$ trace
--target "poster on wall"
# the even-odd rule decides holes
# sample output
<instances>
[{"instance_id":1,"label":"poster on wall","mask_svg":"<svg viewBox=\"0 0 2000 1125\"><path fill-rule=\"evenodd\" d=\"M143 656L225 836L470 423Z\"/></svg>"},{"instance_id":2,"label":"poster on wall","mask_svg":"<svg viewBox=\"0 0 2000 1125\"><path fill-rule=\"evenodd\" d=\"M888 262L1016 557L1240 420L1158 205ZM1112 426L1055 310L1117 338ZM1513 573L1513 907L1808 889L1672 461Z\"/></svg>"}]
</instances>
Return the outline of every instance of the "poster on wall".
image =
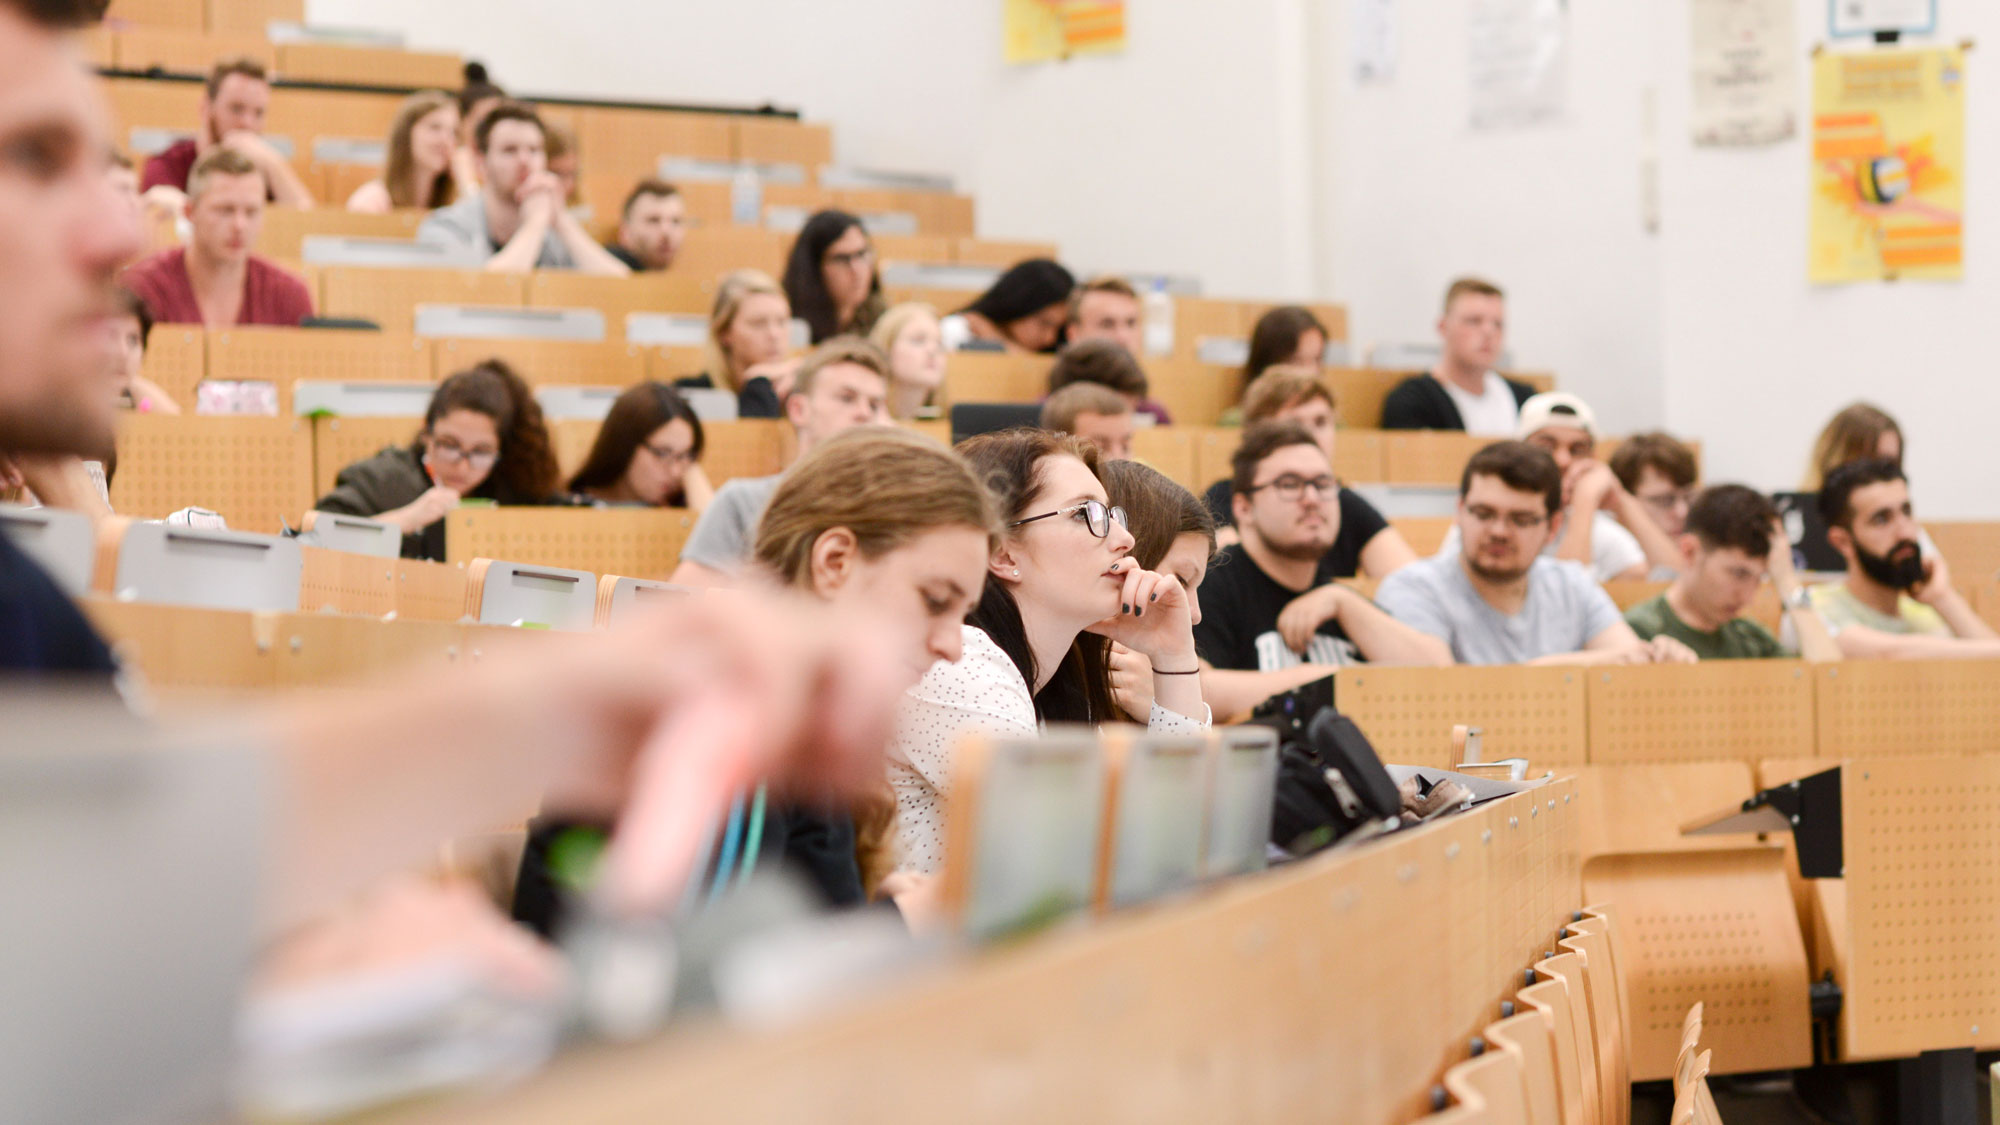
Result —
<instances>
[{"instance_id":1,"label":"poster on wall","mask_svg":"<svg viewBox=\"0 0 2000 1125\"><path fill-rule=\"evenodd\" d=\"M1809 252L1809 279L1816 284L1832 284L1899 279L1959 280L1962 276L1964 191L1964 52L1958 47L1849 53L1822 52L1814 59Z\"/></svg>"},{"instance_id":2,"label":"poster on wall","mask_svg":"<svg viewBox=\"0 0 2000 1125\"><path fill-rule=\"evenodd\" d=\"M1567 0L1472 0L1469 15L1469 63L1470 125L1475 130L1513 129L1547 123L1560 118L1565 111L1567 87Z\"/></svg>"},{"instance_id":3,"label":"poster on wall","mask_svg":"<svg viewBox=\"0 0 2000 1125\"><path fill-rule=\"evenodd\" d=\"M1696 146L1744 146L1769 144L1791 138L1797 130L1797 54L1792 0L1692 0L1691 7L1691 129Z\"/></svg>"},{"instance_id":4,"label":"poster on wall","mask_svg":"<svg viewBox=\"0 0 2000 1125\"><path fill-rule=\"evenodd\" d=\"M1896 32L1904 34L1929 34L1935 31L1937 16L1937 0L1827 0L1829 33L1836 37L1871 36L1879 32Z\"/></svg>"},{"instance_id":5,"label":"poster on wall","mask_svg":"<svg viewBox=\"0 0 2000 1125\"><path fill-rule=\"evenodd\" d=\"M1003 0L1005 62L1012 64L1026 64L1062 60L1076 55L1121 53L1126 47L1125 0Z\"/></svg>"}]
</instances>

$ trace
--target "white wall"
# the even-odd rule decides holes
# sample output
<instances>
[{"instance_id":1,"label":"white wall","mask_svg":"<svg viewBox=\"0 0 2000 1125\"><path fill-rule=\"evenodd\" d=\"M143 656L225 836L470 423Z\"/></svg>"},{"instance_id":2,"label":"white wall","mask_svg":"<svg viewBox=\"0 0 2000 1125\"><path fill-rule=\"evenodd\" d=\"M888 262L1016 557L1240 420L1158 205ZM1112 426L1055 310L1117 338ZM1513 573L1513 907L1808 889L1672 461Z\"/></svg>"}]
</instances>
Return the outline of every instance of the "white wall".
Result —
<instances>
[{"instance_id":1,"label":"white wall","mask_svg":"<svg viewBox=\"0 0 2000 1125\"><path fill-rule=\"evenodd\" d=\"M1279 113L1280 90L1301 80L1300 0L1234 0L1225 19L1205 0L1150 0L1129 7L1129 50L1121 56L1015 69L1001 62L1000 4L986 0L739 0L710 4L607 0L553 4L540 0L308 0L308 19L319 24L398 29L413 47L449 48L483 60L497 79L515 91L651 100L784 105L834 125L837 160L857 166L948 172L977 197L979 232L987 236L1052 239L1072 266L1193 273L1217 293L1238 296L1304 295L1309 271L1308 202L1299 174L1310 142L1297 112Z\"/></svg>"}]
</instances>

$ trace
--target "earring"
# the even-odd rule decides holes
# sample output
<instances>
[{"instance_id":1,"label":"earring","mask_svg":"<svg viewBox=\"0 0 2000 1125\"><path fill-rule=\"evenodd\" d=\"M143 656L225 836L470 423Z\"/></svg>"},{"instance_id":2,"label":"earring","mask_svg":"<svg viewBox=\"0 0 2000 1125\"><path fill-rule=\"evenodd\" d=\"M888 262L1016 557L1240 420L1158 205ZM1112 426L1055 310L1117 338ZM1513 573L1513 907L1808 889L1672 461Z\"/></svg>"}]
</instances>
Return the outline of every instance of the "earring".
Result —
<instances>
[{"instance_id":1,"label":"earring","mask_svg":"<svg viewBox=\"0 0 2000 1125\"><path fill-rule=\"evenodd\" d=\"M1018 568L1014 568L1012 572L1012 577L1018 580L1021 576L1021 572Z\"/></svg>"}]
</instances>

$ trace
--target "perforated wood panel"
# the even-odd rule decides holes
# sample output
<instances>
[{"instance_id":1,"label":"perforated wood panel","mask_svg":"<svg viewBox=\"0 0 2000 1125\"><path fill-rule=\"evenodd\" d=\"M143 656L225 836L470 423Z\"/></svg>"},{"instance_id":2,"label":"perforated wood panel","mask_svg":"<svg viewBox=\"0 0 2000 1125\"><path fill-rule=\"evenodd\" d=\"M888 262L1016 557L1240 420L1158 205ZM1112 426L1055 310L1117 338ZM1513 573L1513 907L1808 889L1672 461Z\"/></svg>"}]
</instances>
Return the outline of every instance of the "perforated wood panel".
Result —
<instances>
[{"instance_id":1,"label":"perforated wood panel","mask_svg":"<svg viewBox=\"0 0 2000 1125\"><path fill-rule=\"evenodd\" d=\"M677 379L702 373L705 365L703 351L700 347L657 347L646 349L644 353L646 378L671 384Z\"/></svg>"},{"instance_id":2,"label":"perforated wood panel","mask_svg":"<svg viewBox=\"0 0 2000 1125\"><path fill-rule=\"evenodd\" d=\"M338 613L380 617L395 611L395 560L315 547L302 547L303 565L301 577L300 608L306 612L332 611Z\"/></svg>"},{"instance_id":3,"label":"perforated wood panel","mask_svg":"<svg viewBox=\"0 0 2000 1125\"><path fill-rule=\"evenodd\" d=\"M494 509L458 509L446 517L447 559L464 563L476 558L495 558L517 563L661 580L671 576L694 520L685 509L578 509L502 508Z\"/></svg>"},{"instance_id":4,"label":"perforated wood panel","mask_svg":"<svg viewBox=\"0 0 2000 1125\"><path fill-rule=\"evenodd\" d=\"M1009 241L963 237L952 240L953 252L951 260L959 264L987 266L1004 269L1029 258L1059 259L1059 248L1053 243L1013 240Z\"/></svg>"},{"instance_id":5,"label":"perforated wood panel","mask_svg":"<svg viewBox=\"0 0 2000 1125\"><path fill-rule=\"evenodd\" d=\"M1628 987L1632 1078L1643 1081L1670 1077L1680 1042L1683 1017L1695 1001L1705 1005L1705 1041L1715 1049L1718 1071L1736 1073L1803 1066L1811 1061L1806 956L1784 879L1784 852L1774 846L1692 852L1601 856L1584 863L1585 898L1615 904L1621 930L1619 952Z\"/></svg>"},{"instance_id":6,"label":"perforated wood panel","mask_svg":"<svg viewBox=\"0 0 2000 1125\"><path fill-rule=\"evenodd\" d=\"M735 159L759 162L796 164L806 169L809 176L815 175L820 167L833 160L833 140L831 126L773 117L735 116L731 120L734 136Z\"/></svg>"},{"instance_id":7,"label":"perforated wood panel","mask_svg":"<svg viewBox=\"0 0 2000 1125\"><path fill-rule=\"evenodd\" d=\"M317 235L349 237L411 240L426 213L420 210L393 211L386 214L366 214L337 209L343 198L323 200L320 208L307 210L285 207L271 207L266 211L256 248L257 252L269 258L302 259L304 238Z\"/></svg>"},{"instance_id":8,"label":"perforated wood panel","mask_svg":"<svg viewBox=\"0 0 2000 1125\"><path fill-rule=\"evenodd\" d=\"M463 565L416 560L400 559L395 561L395 608L399 619L456 622L464 615L467 579Z\"/></svg>"},{"instance_id":9,"label":"perforated wood panel","mask_svg":"<svg viewBox=\"0 0 2000 1125\"><path fill-rule=\"evenodd\" d=\"M1493 440L1455 432L1431 431L1392 431L1385 435L1384 456L1385 479L1393 483L1446 485L1457 486L1465 465L1472 455Z\"/></svg>"},{"instance_id":10,"label":"perforated wood panel","mask_svg":"<svg viewBox=\"0 0 2000 1125\"><path fill-rule=\"evenodd\" d=\"M1838 665L1814 668L1819 757L1956 754L2000 750L2000 665L1992 662L1924 662L1847 661Z\"/></svg>"},{"instance_id":11,"label":"perforated wood panel","mask_svg":"<svg viewBox=\"0 0 2000 1125\"><path fill-rule=\"evenodd\" d=\"M678 269L671 275L651 274L627 278L589 276L565 271L539 271L529 275L526 300L529 307L554 308L596 308L604 314L607 333L611 339L623 339L628 314L636 312L706 315L713 301L714 279L708 276L681 275Z\"/></svg>"},{"instance_id":12,"label":"perforated wood panel","mask_svg":"<svg viewBox=\"0 0 2000 1125\"><path fill-rule=\"evenodd\" d=\"M180 28L130 28L116 34L115 53L116 65L122 69L140 71L155 69L180 73L206 73L218 59L252 57L271 69L275 56L271 43L260 34L242 33L216 33Z\"/></svg>"},{"instance_id":13,"label":"perforated wood panel","mask_svg":"<svg viewBox=\"0 0 2000 1125\"><path fill-rule=\"evenodd\" d=\"M562 478L565 482L581 467L589 452L601 427L601 421L587 419L564 419L548 423L552 449L556 456Z\"/></svg>"},{"instance_id":14,"label":"perforated wood panel","mask_svg":"<svg viewBox=\"0 0 2000 1125\"><path fill-rule=\"evenodd\" d=\"M1587 670L1590 761L1599 763L1692 761L1708 759L1734 759L1749 763L1766 758L1811 756L1815 745L1814 691L1805 664L1794 661L1705 661L1701 664L1595 668Z\"/></svg>"},{"instance_id":15,"label":"perforated wood panel","mask_svg":"<svg viewBox=\"0 0 2000 1125\"><path fill-rule=\"evenodd\" d=\"M387 333L413 334L415 305L427 303L520 307L524 304L526 280L520 275L475 271L419 269L369 269L357 267L328 267L322 271L322 314L330 316L359 317L373 321Z\"/></svg>"},{"instance_id":16,"label":"perforated wood panel","mask_svg":"<svg viewBox=\"0 0 2000 1125\"><path fill-rule=\"evenodd\" d=\"M1377 482L1386 479L1384 444L1386 436L1382 431L1342 429L1336 432L1334 450L1334 468L1336 476L1345 483Z\"/></svg>"},{"instance_id":17,"label":"perforated wood panel","mask_svg":"<svg viewBox=\"0 0 2000 1125\"><path fill-rule=\"evenodd\" d=\"M200 326L159 325L151 332L142 365L142 373L168 393L183 411L192 413L195 407L196 389L205 374L206 341Z\"/></svg>"},{"instance_id":18,"label":"perforated wood panel","mask_svg":"<svg viewBox=\"0 0 2000 1125\"><path fill-rule=\"evenodd\" d=\"M79 604L124 664L136 669L150 691L166 695L229 693L265 690L272 684L274 674L268 644L260 642L255 621L272 616L231 611L122 602L91 596Z\"/></svg>"},{"instance_id":19,"label":"perforated wood panel","mask_svg":"<svg viewBox=\"0 0 2000 1125\"><path fill-rule=\"evenodd\" d=\"M781 277L790 239L783 234L761 228L720 225L710 225L692 228L675 260L674 271L683 275L711 279L735 270L749 268L761 270L775 278Z\"/></svg>"},{"instance_id":20,"label":"perforated wood panel","mask_svg":"<svg viewBox=\"0 0 2000 1125\"><path fill-rule=\"evenodd\" d=\"M1329 368L1322 378L1334 392L1338 418L1343 426L1372 429L1379 427L1382 413L1382 405L1388 394L1409 372L1367 368Z\"/></svg>"},{"instance_id":21,"label":"perforated wood panel","mask_svg":"<svg viewBox=\"0 0 2000 1125\"><path fill-rule=\"evenodd\" d=\"M264 33L271 21L301 22L305 20L305 0L206 0L207 26L212 29Z\"/></svg>"},{"instance_id":22,"label":"perforated wood panel","mask_svg":"<svg viewBox=\"0 0 2000 1125\"><path fill-rule=\"evenodd\" d=\"M1962 521L1954 522L1933 521L1924 523L1924 528L1952 568L1954 581L1961 589L1970 584L2000 578L2000 521Z\"/></svg>"},{"instance_id":23,"label":"perforated wood panel","mask_svg":"<svg viewBox=\"0 0 2000 1125\"><path fill-rule=\"evenodd\" d=\"M1133 456L1191 491L1199 495L1206 486L1197 476L1193 437L1186 429L1177 427L1153 427L1135 431L1133 443Z\"/></svg>"},{"instance_id":24,"label":"perforated wood panel","mask_svg":"<svg viewBox=\"0 0 2000 1125\"><path fill-rule=\"evenodd\" d=\"M625 387L644 379L645 359L640 347L620 342L593 343L551 340L441 339L434 343L434 370L438 380L490 358L500 358L532 385L569 385Z\"/></svg>"},{"instance_id":25,"label":"perforated wood panel","mask_svg":"<svg viewBox=\"0 0 2000 1125\"><path fill-rule=\"evenodd\" d=\"M292 414L292 388L299 380L432 382L431 342L406 334L362 332L325 329L240 328L213 333L208 340L207 378L218 380L264 380L278 385L280 414Z\"/></svg>"},{"instance_id":26,"label":"perforated wood panel","mask_svg":"<svg viewBox=\"0 0 2000 1125\"><path fill-rule=\"evenodd\" d=\"M1841 1045L1845 1058L1858 1059L1913 1055L1924 1050L2000 1046L2000 854L2000 754L1969 758L1925 757L1889 762L1849 762L1842 774L1846 911L1852 945L1841 1017Z\"/></svg>"},{"instance_id":27,"label":"perforated wood panel","mask_svg":"<svg viewBox=\"0 0 2000 1125\"><path fill-rule=\"evenodd\" d=\"M953 352L948 359L943 394L947 402L1035 402L1047 395L1051 357L1002 353Z\"/></svg>"},{"instance_id":28,"label":"perforated wood panel","mask_svg":"<svg viewBox=\"0 0 2000 1125\"><path fill-rule=\"evenodd\" d=\"M889 1122L935 1119L941 1106L978 1105L980 1119L1000 1121L1409 1121L1428 1111L1428 1089L1520 984L1523 967L1549 945L1578 898L1568 786L1560 783L1340 855L1326 856L1216 888L1190 901L1112 917L1083 933L1048 935L799 1026L753 1033L718 1029L702 1038L664 1037L611 1056L568 1055L499 1098L435 1102L392 1120L507 1125L596 1117L778 1119L823 1114L829 1103L855 1119ZM899 1081L885 1084L865 1059L900 1059Z\"/></svg>"},{"instance_id":29,"label":"perforated wood panel","mask_svg":"<svg viewBox=\"0 0 2000 1125\"><path fill-rule=\"evenodd\" d=\"M1436 554L1441 547L1453 523L1452 517L1393 517L1388 521L1404 538L1420 557L1429 557Z\"/></svg>"},{"instance_id":30,"label":"perforated wood panel","mask_svg":"<svg viewBox=\"0 0 2000 1125\"><path fill-rule=\"evenodd\" d=\"M278 87L273 90L267 120L267 130L308 139L318 137L385 137L404 96L392 93L369 93L303 88Z\"/></svg>"},{"instance_id":31,"label":"perforated wood panel","mask_svg":"<svg viewBox=\"0 0 2000 1125\"><path fill-rule=\"evenodd\" d=\"M1661 852L1724 849L1742 846L1742 836L1684 836L1680 829L1687 823L1736 808L1755 791L1750 766L1735 760L1654 765L1587 765L1576 770L1581 810L1581 855L1587 860L1598 855L1621 852Z\"/></svg>"},{"instance_id":32,"label":"perforated wood panel","mask_svg":"<svg viewBox=\"0 0 2000 1125\"><path fill-rule=\"evenodd\" d=\"M1148 396L1166 407L1175 424L1185 426L1205 426L1217 423L1225 411L1236 406L1240 395L1240 376L1233 370L1192 360L1142 357L1149 384Z\"/></svg>"},{"instance_id":33,"label":"perforated wood panel","mask_svg":"<svg viewBox=\"0 0 2000 1125\"><path fill-rule=\"evenodd\" d=\"M1344 668L1334 677L1337 707L1360 726L1385 762L1441 767L1453 764L1451 728L1459 723L1482 728L1484 760L1527 757L1532 771L1580 765L1585 761L1585 689L1580 668L1460 667L1443 668Z\"/></svg>"},{"instance_id":34,"label":"perforated wood panel","mask_svg":"<svg viewBox=\"0 0 2000 1125\"><path fill-rule=\"evenodd\" d=\"M223 515L231 529L276 534L286 525L296 528L311 502L313 442L310 429L302 421L290 418L133 415L121 417L118 435L119 467L110 493L113 509L126 515L156 520L186 506L207 507Z\"/></svg>"},{"instance_id":35,"label":"perforated wood panel","mask_svg":"<svg viewBox=\"0 0 2000 1125\"><path fill-rule=\"evenodd\" d=\"M427 89L454 87L463 81L463 59L455 54L317 43L292 43L278 47L278 73L288 79Z\"/></svg>"},{"instance_id":36,"label":"perforated wood panel","mask_svg":"<svg viewBox=\"0 0 2000 1125\"><path fill-rule=\"evenodd\" d=\"M775 420L749 419L729 422L717 422L704 425L705 446L701 463L711 482L719 486L725 480L741 476L750 477L767 476L779 472L787 462L792 436L788 426Z\"/></svg>"},{"instance_id":37,"label":"perforated wood panel","mask_svg":"<svg viewBox=\"0 0 2000 1125\"><path fill-rule=\"evenodd\" d=\"M312 491L314 501L332 491L338 472L348 465L372 456L388 446L408 444L422 426L421 419L388 417L349 418L323 417L313 420Z\"/></svg>"}]
</instances>

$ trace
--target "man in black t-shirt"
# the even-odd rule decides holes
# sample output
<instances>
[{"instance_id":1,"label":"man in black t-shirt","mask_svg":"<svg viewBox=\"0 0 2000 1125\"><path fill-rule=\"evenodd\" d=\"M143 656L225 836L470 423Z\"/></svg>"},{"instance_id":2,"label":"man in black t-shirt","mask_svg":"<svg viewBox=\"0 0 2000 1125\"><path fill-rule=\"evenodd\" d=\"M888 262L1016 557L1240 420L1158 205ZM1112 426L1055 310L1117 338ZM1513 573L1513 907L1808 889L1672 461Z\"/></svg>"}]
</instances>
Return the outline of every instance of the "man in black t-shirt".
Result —
<instances>
[{"instance_id":1,"label":"man in black t-shirt","mask_svg":"<svg viewBox=\"0 0 2000 1125\"><path fill-rule=\"evenodd\" d=\"M1194 635L1204 665L1203 694L1218 717L1245 713L1261 700L1326 676L1339 666L1364 660L1396 664L1450 664L1450 653L1442 643L1394 620L1357 591L1339 584L1317 585L1321 561L1340 534L1341 507L1328 458L1310 433L1297 423L1270 420L1248 427L1233 461L1233 512L1242 540L1224 551L1202 584L1203 615Z\"/></svg>"}]
</instances>

